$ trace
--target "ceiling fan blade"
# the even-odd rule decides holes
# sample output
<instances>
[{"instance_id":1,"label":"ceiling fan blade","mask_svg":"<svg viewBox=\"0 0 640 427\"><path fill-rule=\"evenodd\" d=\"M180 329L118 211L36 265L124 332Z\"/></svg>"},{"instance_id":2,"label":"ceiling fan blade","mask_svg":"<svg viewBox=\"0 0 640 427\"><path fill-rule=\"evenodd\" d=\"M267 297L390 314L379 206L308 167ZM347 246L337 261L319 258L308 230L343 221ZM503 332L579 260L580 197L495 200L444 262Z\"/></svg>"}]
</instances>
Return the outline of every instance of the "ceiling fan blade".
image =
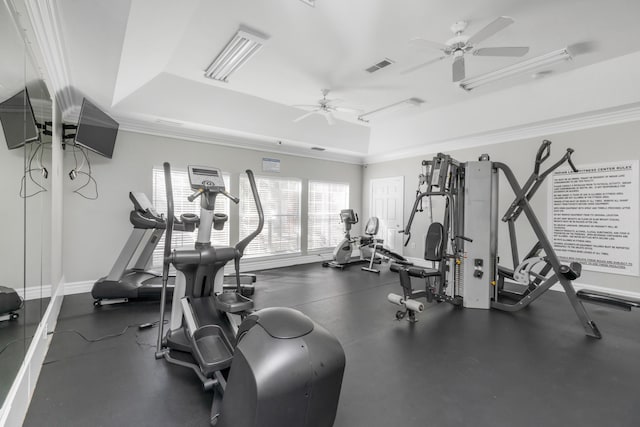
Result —
<instances>
[{"instance_id":1,"label":"ceiling fan blade","mask_svg":"<svg viewBox=\"0 0 640 427\"><path fill-rule=\"evenodd\" d=\"M343 113L356 114L360 114L364 113L364 111L360 109L351 108L347 107L335 106L337 107L332 107L332 110L335 111Z\"/></svg>"},{"instance_id":2,"label":"ceiling fan blade","mask_svg":"<svg viewBox=\"0 0 640 427\"><path fill-rule=\"evenodd\" d=\"M435 49L443 51L447 51L450 47L443 43L427 40L420 38L414 38L409 41L409 44L417 48L422 48Z\"/></svg>"},{"instance_id":3,"label":"ceiling fan blade","mask_svg":"<svg viewBox=\"0 0 640 427\"><path fill-rule=\"evenodd\" d=\"M335 119L331 111L326 110L328 111L323 111L322 113L327 121L328 124L330 125L334 125L335 123Z\"/></svg>"},{"instance_id":4,"label":"ceiling fan blade","mask_svg":"<svg viewBox=\"0 0 640 427\"><path fill-rule=\"evenodd\" d=\"M302 105L298 104L299 105L290 105L293 107L302 109L307 110L316 110L318 109L318 105L317 104L315 105L306 104Z\"/></svg>"},{"instance_id":5,"label":"ceiling fan blade","mask_svg":"<svg viewBox=\"0 0 640 427\"><path fill-rule=\"evenodd\" d=\"M515 57L519 57L523 56L528 53L530 47L495 47L491 48L483 48L477 49L473 51L473 55L480 56L494 56Z\"/></svg>"},{"instance_id":6,"label":"ceiling fan blade","mask_svg":"<svg viewBox=\"0 0 640 427\"><path fill-rule=\"evenodd\" d=\"M464 79L465 77L465 67L464 58L463 56L459 56L454 59L452 67L453 81L453 82L457 82Z\"/></svg>"},{"instance_id":7,"label":"ceiling fan blade","mask_svg":"<svg viewBox=\"0 0 640 427\"><path fill-rule=\"evenodd\" d=\"M441 60L445 58L447 56L440 56L442 57L435 58L425 62L401 71L400 74L406 74L411 73L417 70L432 64Z\"/></svg>"},{"instance_id":8,"label":"ceiling fan blade","mask_svg":"<svg viewBox=\"0 0 640 427\"><path fill-rule=\"evenodd\" d=\"M306 118L318 112L319 110L316 109L316 110L311 111L293 120L293 122L298 122L305 119Z\"/></svg>"},{"instance_id":9,"label":"ceiling fan blade","mask_svg":"<svg viewBox=\"0 0 640 427\"><path fill-rule=\"evenodd\" d=\"M502 16L497 18L482 29L476 33L468 39L467 44L472 46L486 39L510 25L515 21L511 17Z\"/></svg>"}]
</instances>

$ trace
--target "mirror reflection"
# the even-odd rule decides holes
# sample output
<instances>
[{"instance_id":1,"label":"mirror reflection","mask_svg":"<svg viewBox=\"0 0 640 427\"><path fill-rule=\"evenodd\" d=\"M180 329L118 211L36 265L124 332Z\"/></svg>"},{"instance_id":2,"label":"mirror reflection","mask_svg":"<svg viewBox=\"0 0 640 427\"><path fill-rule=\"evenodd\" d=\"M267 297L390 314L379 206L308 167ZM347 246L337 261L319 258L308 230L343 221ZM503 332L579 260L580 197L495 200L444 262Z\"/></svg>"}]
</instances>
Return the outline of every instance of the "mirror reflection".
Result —
<instances>
[{"instance_id":1,"label":"mirror reflection","mask_svg":"<svg viewBox=\"0 0 640 427\"><path fill-rule=\"evenodd\" d=\"M49 255L47 250L50 232L47 220L50 202L47 165L50 165L50 136L46 135L47 123L51 123L51 99L40 72L32 58L10 11L4 2L0 6L0 49L3 53L3 60L0 65L0 219L3 225L3 243L0 247L0 267L4 273L0 283L0 404L4 400L22 363L24 356L48 302L47 288Z\"/></svg>"}]
</instances>

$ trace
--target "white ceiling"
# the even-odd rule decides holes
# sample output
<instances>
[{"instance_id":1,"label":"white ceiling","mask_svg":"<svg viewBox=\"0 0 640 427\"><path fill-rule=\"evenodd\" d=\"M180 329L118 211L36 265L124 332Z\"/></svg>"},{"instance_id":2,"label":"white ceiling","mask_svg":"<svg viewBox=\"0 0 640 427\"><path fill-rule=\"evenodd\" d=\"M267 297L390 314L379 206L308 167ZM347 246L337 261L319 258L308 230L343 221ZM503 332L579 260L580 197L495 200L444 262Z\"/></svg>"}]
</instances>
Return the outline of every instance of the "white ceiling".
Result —
<instances>
[{"instance_id":1,"label":"white ceiling","mask_svg":"<svg viewBox=\"0 0 640 427\"><path fill-rule=\"evenodd\" d=\"M444 42L453 36L449 28L458 19L470 22L466 34L473 34L498 16L511 16L515 23L481 43L480 47L505 46L530 46L525 59L567 46L574 48L574 60L554 67L544 80L560 79L561 75L638 51L640 0L459 0L454 2L443 0L317 0L315 9L298 0L110 0L64 0L56 2L70 82L79 93L88 97L125 122L134 120L171 130L166 121L176 121L181 130L194 129L222 136L226 134L272 143L275 150L277 141L299 148L321 146L332 152L355 158L378 153L385 148L369 142L377 126L390 127L388 123L440 111L463 111L465 105L478 105L478 101L534 83L528 75L467 93L452 83L450 58L407 75L400 71L438 56L439 52L412 48L407 41L415 37ZM290 105L316 103L323 87L333 90L328 97L341 99L341 105L369 111L415 96L426 101L421 107L387 116L366 126L352 116L342 115L335 126L328 126L322 116L314 116L295 124L292 120L305 112ZM266 46L225 84L206 79L202 73L242 24L270 36ZM522 60L511 58L492 58L467 55L467 76L473 76ZM396 63L371 75L363 70L386 57Z\"/></svg>"}]
</instances>

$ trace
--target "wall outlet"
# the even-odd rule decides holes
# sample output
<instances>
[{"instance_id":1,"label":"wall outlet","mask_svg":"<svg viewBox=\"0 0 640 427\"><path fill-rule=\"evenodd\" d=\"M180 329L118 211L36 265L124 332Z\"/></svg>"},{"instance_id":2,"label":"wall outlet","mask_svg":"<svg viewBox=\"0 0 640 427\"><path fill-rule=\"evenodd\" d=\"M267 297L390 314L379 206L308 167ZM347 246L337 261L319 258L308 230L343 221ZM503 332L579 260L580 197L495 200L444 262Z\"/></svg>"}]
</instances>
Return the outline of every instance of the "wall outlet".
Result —
<instances>
[{"instance_id":1,"label":"wall outlet","mask_svg":"<svg viewBox=\"0 0 640 427\"><path fill-rule=\"evenodd\" d=\"M411 249L415 249L416 247L416 245L413 241L410 245Z\"/></svg>"}]
</instances>

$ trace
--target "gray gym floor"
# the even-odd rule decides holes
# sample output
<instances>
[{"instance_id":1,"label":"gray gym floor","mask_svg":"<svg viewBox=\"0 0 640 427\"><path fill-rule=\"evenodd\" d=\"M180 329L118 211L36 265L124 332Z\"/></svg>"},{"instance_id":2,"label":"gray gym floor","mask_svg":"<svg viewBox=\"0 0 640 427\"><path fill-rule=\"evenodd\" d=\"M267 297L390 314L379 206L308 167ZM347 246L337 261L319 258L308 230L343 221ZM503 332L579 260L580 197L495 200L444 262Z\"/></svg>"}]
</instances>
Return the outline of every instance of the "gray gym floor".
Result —
<instances>
[{"instance_id":1,"label":"gray gym floor","mask_svg":"<svg viewBox=\"0 0 640 427\"><path fill-rule=\"evenodd\" d=\"M24 301L23 307L16 311L19 315L18 319L0 322L0 403L4 401L21 366L25 355L44 312L49 302L49 298Z\"/></svg>"},{"instance_id":2,"label":"gray gym floor","mask_svg":"<svg viewBox=\"0 0 640 427\"><path fill-rule=\"evenodd\" d=\"M287 306L299 309L337 335L346 352L347 364L335 427L374 426L640 426L640 333L640 313L616 311L591 305L586 306L605 337L601 341L587 338L563 293L549 292L521 313L457 309L445 304L427 307L416 324L395 320L396 307L386 301L387 293L400 291L396 276L384 264L380 275L360 271L359 265L344 271L322 268L318 263L259 272L255 307ZM141 331L133 327L120 337L88 344L74 333L59 333L53 339L24 426L207 426L211 400L192 371L153 359L156 329ZM89 294L65 296L57 330L79 330L91 339L120 331L127 326L157 320L157 303L139 303L94 309Z\"/></svg>"}]
</instances>

